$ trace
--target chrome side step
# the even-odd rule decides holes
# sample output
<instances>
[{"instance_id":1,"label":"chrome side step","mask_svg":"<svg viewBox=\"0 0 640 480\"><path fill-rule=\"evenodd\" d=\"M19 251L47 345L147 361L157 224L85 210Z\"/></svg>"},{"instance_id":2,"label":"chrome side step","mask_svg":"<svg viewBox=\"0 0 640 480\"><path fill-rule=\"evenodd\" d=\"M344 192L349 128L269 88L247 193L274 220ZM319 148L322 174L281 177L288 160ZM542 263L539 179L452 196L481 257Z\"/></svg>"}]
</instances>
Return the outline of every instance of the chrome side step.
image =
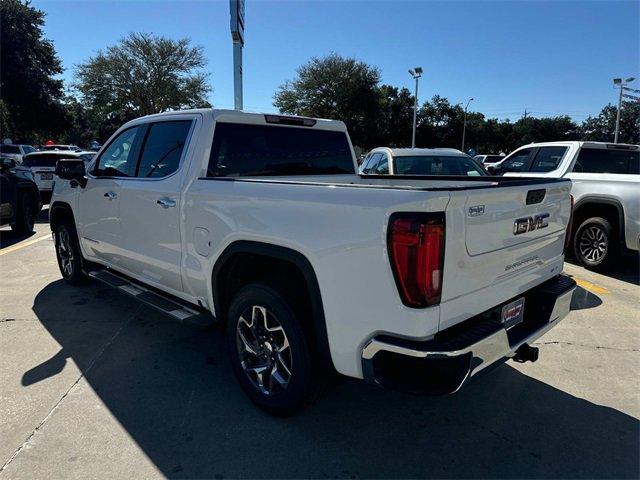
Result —
<instances>
[{"instance_id":1,"label":"chrome side step","mask_svg":"<svg viewBox=\"0 0 640 480\"><path fill-rule=\"evenodd\" d=\"M185 304L171 296L156 292L147 287L113 271L105 269L97 269L86 272L88 276L134 298L144 304L157 310L182 323L203 328L210 326L215 322L214 318L207 312L200 311Z\"/></svg>"}]
</instances>

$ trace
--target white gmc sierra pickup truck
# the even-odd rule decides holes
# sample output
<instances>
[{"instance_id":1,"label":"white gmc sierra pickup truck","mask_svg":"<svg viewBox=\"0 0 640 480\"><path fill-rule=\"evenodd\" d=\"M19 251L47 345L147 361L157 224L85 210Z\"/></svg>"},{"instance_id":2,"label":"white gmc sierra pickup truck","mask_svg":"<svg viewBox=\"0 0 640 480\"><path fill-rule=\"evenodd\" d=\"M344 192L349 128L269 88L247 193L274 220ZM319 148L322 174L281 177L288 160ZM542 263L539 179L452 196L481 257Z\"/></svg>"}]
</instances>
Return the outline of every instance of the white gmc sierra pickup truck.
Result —
<instances>
[{"instance_id":1,"label":"white gmc sierra pickup truck","mask_svg":"<svg viewBox=\"0 0 640 480\"><path fill-rule=\"evenodd\" d=\"M239 384L253 402L271 414L284 415L293 412L316 394L320 379L333 370L380 385L418 393L453 393L474 375L511 357L518 361L537 360L537 349L529 345L568 314L575 281L562 274L566 232L570 219L570 181L563 179L464 177L358 176L355 155L343 122L206 109L165 113L137 119L121 127L106 143L86 171L82 160L59 160L50 216L61 274L72 285L92 276L179 320L198 324L220 323L226 328L227 346Z\"/></svg>"},{"instance_id":2,"label":"white gmc sierra pickup truck","mask_svg":"<svg viewBox=\"0 0 640 480\"><path fill-rule=\"evenodd\" d=\"M640 146L636 145L575 141L560 141L531 144L520 147L499 163L489 166L491 173L503 173L507 176L556 177L569 178L572 182L572 195L575 202L570 243L575 257L585 267L598 271L608 270L615 263L621 253L640 250Z\"/></svg>"}]
</instances>

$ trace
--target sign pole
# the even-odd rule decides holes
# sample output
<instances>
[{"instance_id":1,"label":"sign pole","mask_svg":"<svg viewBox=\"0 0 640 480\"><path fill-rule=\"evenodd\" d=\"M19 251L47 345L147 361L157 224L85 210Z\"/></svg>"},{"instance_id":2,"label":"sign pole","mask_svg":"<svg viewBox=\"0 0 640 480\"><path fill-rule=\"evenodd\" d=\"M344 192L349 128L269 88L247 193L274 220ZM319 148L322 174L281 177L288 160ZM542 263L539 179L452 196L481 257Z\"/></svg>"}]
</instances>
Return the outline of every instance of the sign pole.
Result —
<instances>
[{"instance_id":1,"label":"sign pole","mask_svg":"<svg viewBox=\"0 0 640 480\"><path fill-rule=\"evenodd\" d=\"M243 92L242 69L242 54L243 48L242 44L233 42L233 59L234 81L234 108L237 110L243 110Z\"/></svg>"},{"instance_id":2,"label":"sign pole","mask_svg":"<svg viewBox=\"0 0 640 480\"><path fill-rule=\"evenodd\" d=\"M242 54L244 43L244 22L245 0L230 0L230 21L231 33L233 44L233 61L234 83L234 108L237 110L243 110L243 86L242 77L243 73L242 58Z\"/></svg>"}]
</instances>

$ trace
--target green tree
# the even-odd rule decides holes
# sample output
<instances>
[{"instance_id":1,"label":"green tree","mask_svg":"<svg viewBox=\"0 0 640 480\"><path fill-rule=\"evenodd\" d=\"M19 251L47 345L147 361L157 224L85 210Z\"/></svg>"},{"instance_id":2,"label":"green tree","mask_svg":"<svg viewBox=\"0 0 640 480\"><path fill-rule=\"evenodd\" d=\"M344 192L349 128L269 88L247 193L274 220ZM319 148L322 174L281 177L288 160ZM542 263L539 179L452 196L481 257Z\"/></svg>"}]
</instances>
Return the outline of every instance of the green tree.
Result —
<instances>
[{"instance_id":1,"label":"green tree","mask_svg":"<svg viewBox=\"0 0 640 480\"><path fill-rule=\"evenodd\" d=\"M374 147L379 143L378 126L380 120L381 96L378 86L380 79L380 73L378 69L356 59L342 57L334 53L322 58L313 57L308 63L298 68L296 78L281 85L274 96L274 104L281 113L343 120L346 124L354 144L366 148Z\"/></svg>"},{"instance_id":2,"label":"green tree","mask_svg":"<svg viewBox=\"0 0 640 480\"><path fill-rule=\"evenodd\" d=\"M605 106L597 117L588 117L583 123L580 128L580 135L583 140L613 142L615 131L615 123L617 112L617 107L610 104ZM619 142L623 143L640 144L640 102L636 101L623 101L621 112L620 123Z\"/></svg>"},{"instance_id":3,"label":"green tree","mask_svg":"<svg viewBox=\"0 0 640 480\"><path fill-rule=\"evenodd\" d=\"M80 100L89 111L90 116L99 120L95 134L103 141L121 124L135 117L176 109L210 107L206 97L211 90L206 73L202 71L206 64L202 46L191 46L188 38L176 40L144 33L132 33L117 44L109 47L77 66L75 87L80 94Z\"/></svg>"},{"instance_id":4,"label":"green tree","mask_svg":"<svg viewBox=\"0 0 640 480\"><path fill-rule=\"evenodd\" d=\"M44 137L57 135L64 128L65 114L61 101L63 96L62 81L54 77L62 72L62 67L51 42L43 37L44 12L32 7L29 2L22 2L18 0L0 0L0 17L2 24L0 31L0 128L3 137L11 136L16 141L41 141Z\"/></svg>"},{"instance_id":5,"label":"green tree","mask_svg":"<svg viewBox=\"0 0 640 480\"><path fill-rule=\"evenodd\" d=\"M381 106L380 116L378 128L379 144L395 147L408 147L411 143L413 116L414 97L407 88L399 88L388 85L383 85L378 89L380 90Z\"/></svg>"}]
</instances>

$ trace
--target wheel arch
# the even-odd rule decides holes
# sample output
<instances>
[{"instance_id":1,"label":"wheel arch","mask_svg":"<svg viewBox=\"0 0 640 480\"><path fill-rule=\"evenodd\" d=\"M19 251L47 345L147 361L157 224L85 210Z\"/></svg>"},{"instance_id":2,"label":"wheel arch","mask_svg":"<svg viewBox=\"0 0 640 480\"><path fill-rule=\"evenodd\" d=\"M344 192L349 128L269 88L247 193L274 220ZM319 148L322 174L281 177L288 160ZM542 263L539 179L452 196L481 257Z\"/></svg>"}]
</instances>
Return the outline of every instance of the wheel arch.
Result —
<instances>
[{"instance_id":1,"label":"wheel arch","mask_svg":"<svg viewBox=\"0 0 640 480\"><path fill-rule=\"evenodd\" d=\"M618 235L618 243L624 244L625 230L624 209L622 203L617 199L603 196L593 195L583 196L575 205L573 213L574 218L572 230L572 237L576 233L578 228L582 222L588 218L598 216L602 216L615 222L615 228Z\"/></svg>"},{"instance_id":2,"label":"wheel arch","mask_svg":"<svg viewBox=\"0 0 640 480\"><path fill-rule=\"evenodd\" d=\"M310 326L316 352L320 355L320 364L324 367L333 367L329 346L323 304L317 278L312 265L305 255L293 249L273 244L260 242L238 240L227 246L217 260L213 268L211 280L213 300L216 316L221 322L225 322L228 308L234 293L251 280L259 280L259 275L248 275L246 281L225 282L225 278L237 278L240 269L249 267L247 263L250 259L252 269L257 263L271 267L280 267L282 272L298 273L304 282L304 290L307 292L312 321ZM279 270L270 270L271 274Z\"/></svg>"},{"instance_id":3,"label":"wheel arch","mask_svg":"<svg viewBox=\"0 0 640 480\"><path fill-rule=\"evenodd\" d=\"M74 226L75 228L75 220L72 208L68 203L59 201L57 201L50 205L49 214L49 221L51 230L54 231L57 225L65 218L69 218Z\"/></svg>"}]
</instances>

